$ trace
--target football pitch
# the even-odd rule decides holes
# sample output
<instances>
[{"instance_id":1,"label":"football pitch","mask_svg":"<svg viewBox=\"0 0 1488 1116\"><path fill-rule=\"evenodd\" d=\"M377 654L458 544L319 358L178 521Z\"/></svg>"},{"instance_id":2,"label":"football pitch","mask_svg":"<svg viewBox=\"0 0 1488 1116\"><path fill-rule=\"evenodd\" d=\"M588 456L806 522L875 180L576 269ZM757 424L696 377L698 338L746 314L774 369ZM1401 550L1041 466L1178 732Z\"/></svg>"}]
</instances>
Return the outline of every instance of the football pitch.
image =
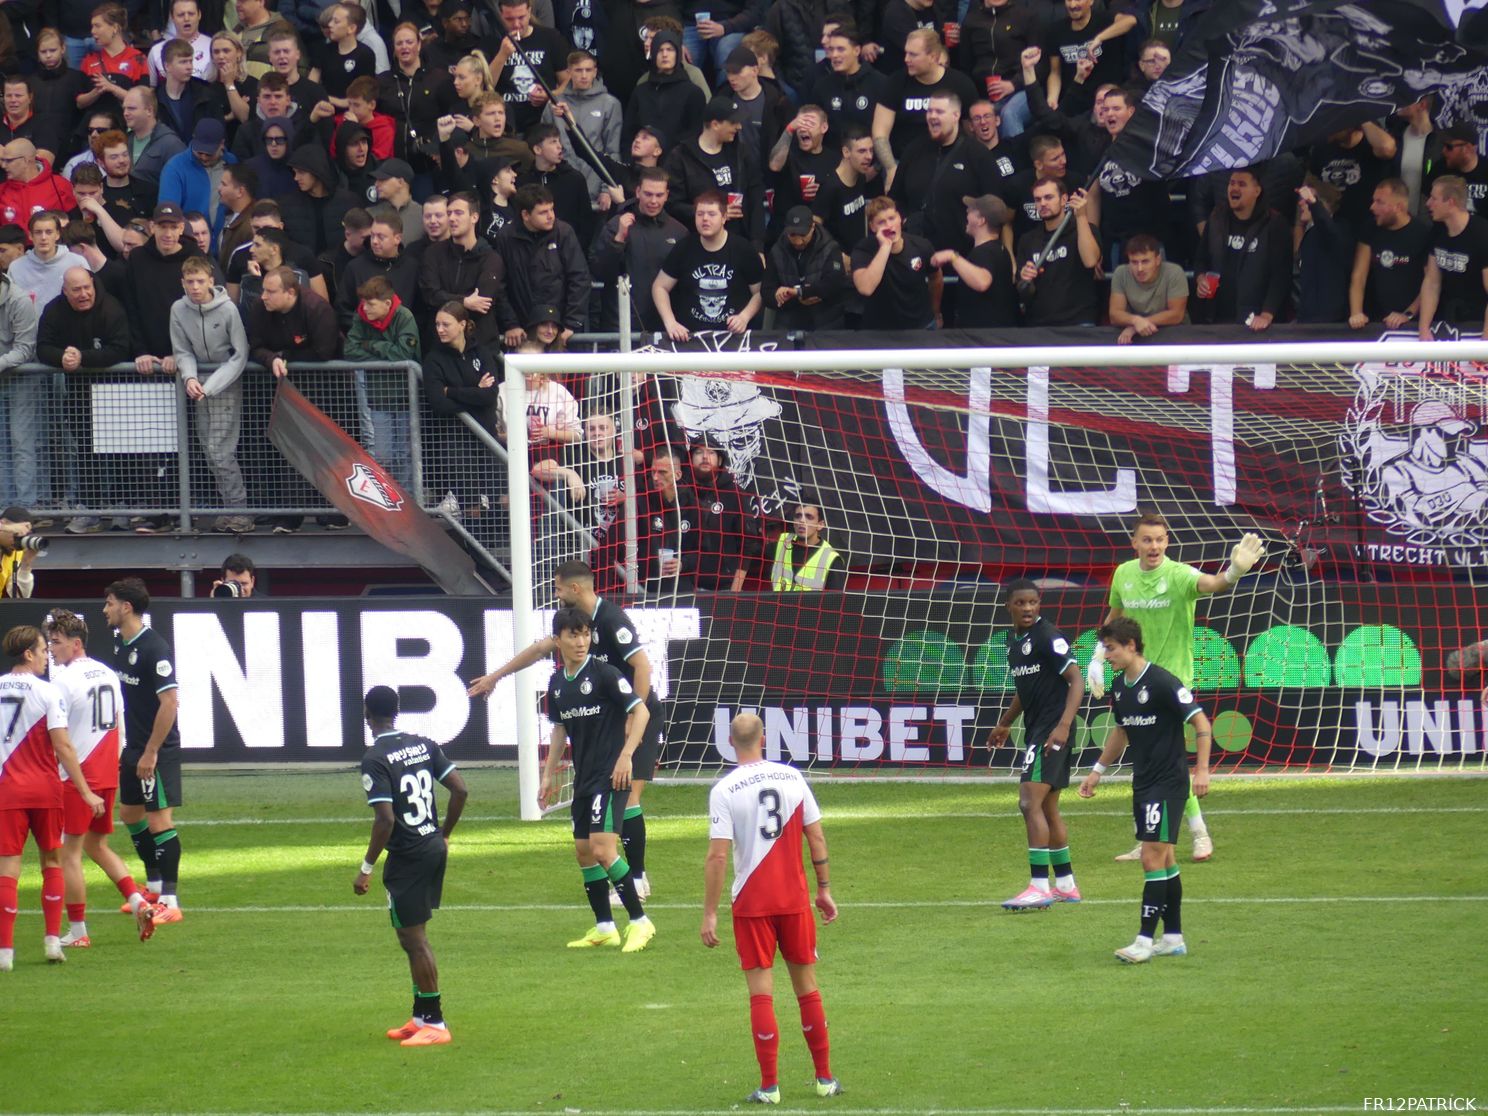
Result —
<instances>
[{"instance_id":1,"label":"football pitch","mask_svg":"<svg viewBox=\"0 0 1488 1116\"><path fill-rule=\"evenodd\" d=\"M1367 1098L1471 1098L1488 1111L1484 935L1488 925L1488 782L1478 777L1218 779L1205 808L1218 851L1208 864L1191 863L1186 830L1180 846L1188 956L1123 967L1111 955L1136 935L1141 868L1111 861L1133 843L1129 784L1108 782L1092 802L1064 794L1082 905L1011 915L997 906L1028 883L1016 785L835 784L817 779L841 918L820 932L820 975L843 1097L818 1100L783 965L776 986L783 1110L828 1113L1363 1113ZM646 797L656 942L640 955L563 948L591 924L565 821L516 822L514 773L472 769L467 813L454 838L442 910L430 924L453 1045L406 1051L382 1036L408 1016L411 983L378 887L364 899L351 892L371 821L354 771L305 774L186 773L181 897L186 919L139 944L106 879L89 865L91 950L71 950L64 966L43 963L35 856L25 862L14 973L0 975L0 1084L5 1112L705 1113L734 1110L757 1083L745 988L730 941L710 952L697 939L707 830L705 786L652 786ZM121 828L112 843L133 870L139 865Z\"/></svg>"}]
</instances>

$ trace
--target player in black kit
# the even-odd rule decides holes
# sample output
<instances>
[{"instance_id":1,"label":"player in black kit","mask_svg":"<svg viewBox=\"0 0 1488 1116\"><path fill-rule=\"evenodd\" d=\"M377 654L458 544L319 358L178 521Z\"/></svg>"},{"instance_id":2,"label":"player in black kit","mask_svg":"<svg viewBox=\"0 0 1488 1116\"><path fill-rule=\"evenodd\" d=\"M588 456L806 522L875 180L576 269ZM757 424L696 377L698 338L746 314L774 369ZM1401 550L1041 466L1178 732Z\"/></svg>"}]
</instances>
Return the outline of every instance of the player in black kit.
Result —
<instances>
[{"instance_id":1,"label":"player in black kit","mask_svg":"<svg viewBox=\"0 0 1488 1116\"><path fill-rule=\"evenodd\" d=\"M396 730L395 723L399 708L398 692L387 686L374 686L364 697L364 718L374 737L361 762L361 783L374 816L368 848L353 887L358 896L368 893L371 874L385 847L388 853L383 876L392 924L408 959L414 986L413 1008L409 1022L385 1032L407 1048L446 1044L452 1040L443 1018L436 961L424 927L440 904L450 837L467 801L467 787L462 777L435 742ZM433 785L437 780L450 792L442 830Z\"/></svg>"},{"instance_id":2,"label":"player in black kit","mask_svg":"<svg viewBox=\"0 0 1488 1116\"><path fill-rule=\"evenodd\" d=\"M547 713L553 727L539 795L541 805L555 799L562 789L559 771L567 745L571 743L574 774L572 817L576 854L596 924L584 937L568 943L570 949L621 945L621 939L613 921L609 891L612 883L629 917L622 953L643 951L655 935L655 926L646 916L634 882L633 871L620 853L618 840L633 763L649 718L646 705L620 671L591 654L591 619L578 608L563 607L554 615L553 632L561 654L561 667L551 676L547 696Z\"/></svg>"},{"instance_id":3,"label":"player in black kit","mask_svg":"<svg viewBox=\"0 0 1488 1116\"><path fill-rule=\"evenodd\" d=\"M173 809L182 805L180 738L177 728L178 684L171 648L163 637L142 622L151 602L149 592L140 578L125 578L106 587L103 614L114 634L113 659L124 697L124 726L119 775L120 816L145 867L147 889L143 899L155 906L155 925L183 921L177 895L181 847L173 819Z\"/></svg>"},{"instance_id":4,"label":"player in black kit","mask_svg":"<svg viewBox=\"0 0 1488 1116\"><path fill-rule=\"evenodd\" d=\"M1142 963L1154 956L1181 956L1187 953L1181 930L1181 883L1174 848L1190 787L1184 730L1186 722L1194 725L1197 753L1192 782L1192 793L1202 799L1209 789L1209 759L1212 741L1211 724L1189 690L1176 676L1144 658L1140 624L1128 617L1118 617L1099 628L1098 635L1115 674L1109 698L1116 724L1098 760L1079 788L1081 798L1092 798L1103 773L1130 745L1133 771L1133 810L1145 875L1139 935L1132 944L1115 952L1123 963ZM1154 934L1159 917L1164 923L1164 938L1154 945Z\"/></svg>"},{"instance_id":5,"label":"player in black kit","mask_svg":"<svg viewBox=\"0 0 1488 1116\"><path fill-rule=\"evenodd\" d=\"M1031 579L1017 579L1007 584L1007 607L1013 623L1007 646L1009 672L1016 686L1016 696L989 736L989 746L1004 745L1019 714L1023 715L1025 748L1019 802L1027 830L1031 885L1003 905L1004 909L1016 911L1046 909L1056 902L1081 902L1070 859L1067 828L1059 812L1059 795L1068 786L1072 759L1069 736L1084 693L1083 678L1065 635L1040 616L1041 592ZM1054 888L1048 877L1053 868Z\"/></svg>"},{"instance_id":6,"label":"player in black kit","mask_svg":"<svg viewBox=\"0 0 1488 1116\"><path fill-rule=\"evenodd\" d=\"M593 570L586 562L575 560L562 563L555 572L555 591L561 605L580 609L592 621L592 656L618 669L645 703L649 714L644 737L633 759L630 789L624 811L621 838L626 858L636 878L637 891L641 899L650 899L651 887L646 871L646 825L641 803L644 788L653 777L665 739L665 719L661 704L651 687L652 667L636 628L623 608L595 594ZM549 636L524 649L499 669L472 681L466 693L472 697L489 695L500 680L559 652L557 638Z\"/></svg>"}]
</instances>

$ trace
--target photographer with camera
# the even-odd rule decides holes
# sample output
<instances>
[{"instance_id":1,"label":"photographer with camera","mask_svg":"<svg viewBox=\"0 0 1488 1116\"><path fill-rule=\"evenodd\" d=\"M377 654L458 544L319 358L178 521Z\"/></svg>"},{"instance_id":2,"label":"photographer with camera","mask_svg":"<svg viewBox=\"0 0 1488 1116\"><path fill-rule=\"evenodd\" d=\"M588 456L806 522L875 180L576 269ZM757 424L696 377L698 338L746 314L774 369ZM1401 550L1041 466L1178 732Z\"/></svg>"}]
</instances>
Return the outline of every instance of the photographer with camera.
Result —
<instances>
[{"instance_id":1,"label":"photographer with camera","mask_svg":"<svg viewBox=\"0 0 1488 1116\"><path fill-rule=\"evenodd\" d=\"M222 577L212 583L211 595L215 598L250 598L254 595L256 584L256 567L252 559L242 553L233 553L223 560L221 569Z\"/></svg>"},{"instance_id":2,"label":"photographer with camera","mask_svg":"<svg viewBox=\"0 0 1488 1116\"><path fill-rule=\"evenodd\" d=\"M0 513L0 597L31 598L36 583L32 567L36 559L47 551L47 541L44 537L32 534L32 514L24 508L13 506Z\"/></svg>"}]
</instances>

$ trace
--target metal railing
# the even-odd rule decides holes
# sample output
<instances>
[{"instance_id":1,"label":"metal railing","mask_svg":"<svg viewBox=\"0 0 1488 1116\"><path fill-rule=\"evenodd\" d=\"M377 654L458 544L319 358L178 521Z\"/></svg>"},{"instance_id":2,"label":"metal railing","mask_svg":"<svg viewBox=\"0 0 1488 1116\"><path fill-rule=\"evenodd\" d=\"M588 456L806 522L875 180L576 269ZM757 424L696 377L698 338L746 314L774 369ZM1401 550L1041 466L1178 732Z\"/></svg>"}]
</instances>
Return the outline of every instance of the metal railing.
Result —
<instances>
[{"instance_id":1,"label":"metal railing","mask_svg":"<svg viewBox=\"0 0 1488 1116\"><path fill-rule=\"evenodd\" d=\"M29 363L0 379L0 506L25 505L38 516L66 522L76 531L102 529L115 522L146 518L183 530L200 529L228 519L291 520L305 516L333 517L336 511L280 454L266 436L276 383L265 369L251 363L234 386L201 402L189 400L176 376L139 374L131 364L67 372ZM428 510L465 523L468 532L488 547L506 536L504 453L495 454L456 417L435 415L429 407L417 362L335 362L291 364L290 380L376 459ZM208 385L212 366L202 365L200 380Z\"/></svg>"}]
</instances>

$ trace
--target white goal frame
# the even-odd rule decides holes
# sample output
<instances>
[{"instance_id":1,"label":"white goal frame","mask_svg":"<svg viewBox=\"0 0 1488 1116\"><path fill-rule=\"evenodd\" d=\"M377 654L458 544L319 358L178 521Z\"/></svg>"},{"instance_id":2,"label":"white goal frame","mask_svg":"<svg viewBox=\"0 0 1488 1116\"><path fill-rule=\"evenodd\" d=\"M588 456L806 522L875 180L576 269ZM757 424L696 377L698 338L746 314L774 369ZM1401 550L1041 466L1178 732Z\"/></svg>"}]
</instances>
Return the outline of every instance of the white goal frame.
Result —
<instances>
[{"instance_id":1,"label":"white goal frame","mask_svg":"<svg viewBox=\"0 0 1488 1116\"><path fill-rule=\"evenodd\" d=\"M1403 365L1452 362L1488 362L1488 340L1431 341L1390 340L1349 342L1296 342L1231 344L1044 346L995 348L925 348L848 350L582 354L506 354L503 385L505 414L515 416L526 414L526 377L530 374L617 374L621 398L630 399L631 378L635 373L718 374L823 372L891 368L909 373L949 369L1174 367L1198 363L1262 370L1280 365L1332 365L1367 362ZM540 639L533 602L533 522L522 510L531 507L532 487L528 466L529 446L525 422L507 422L508 492L510 503L514 647L523 648ZM538 804L540 741L535 696L542 691L543 664L537 664L517 676L516 724L521 818L534 821L544 815ZM628 421L621 436L631 436Z\"/></svg>"}]
</instances>

